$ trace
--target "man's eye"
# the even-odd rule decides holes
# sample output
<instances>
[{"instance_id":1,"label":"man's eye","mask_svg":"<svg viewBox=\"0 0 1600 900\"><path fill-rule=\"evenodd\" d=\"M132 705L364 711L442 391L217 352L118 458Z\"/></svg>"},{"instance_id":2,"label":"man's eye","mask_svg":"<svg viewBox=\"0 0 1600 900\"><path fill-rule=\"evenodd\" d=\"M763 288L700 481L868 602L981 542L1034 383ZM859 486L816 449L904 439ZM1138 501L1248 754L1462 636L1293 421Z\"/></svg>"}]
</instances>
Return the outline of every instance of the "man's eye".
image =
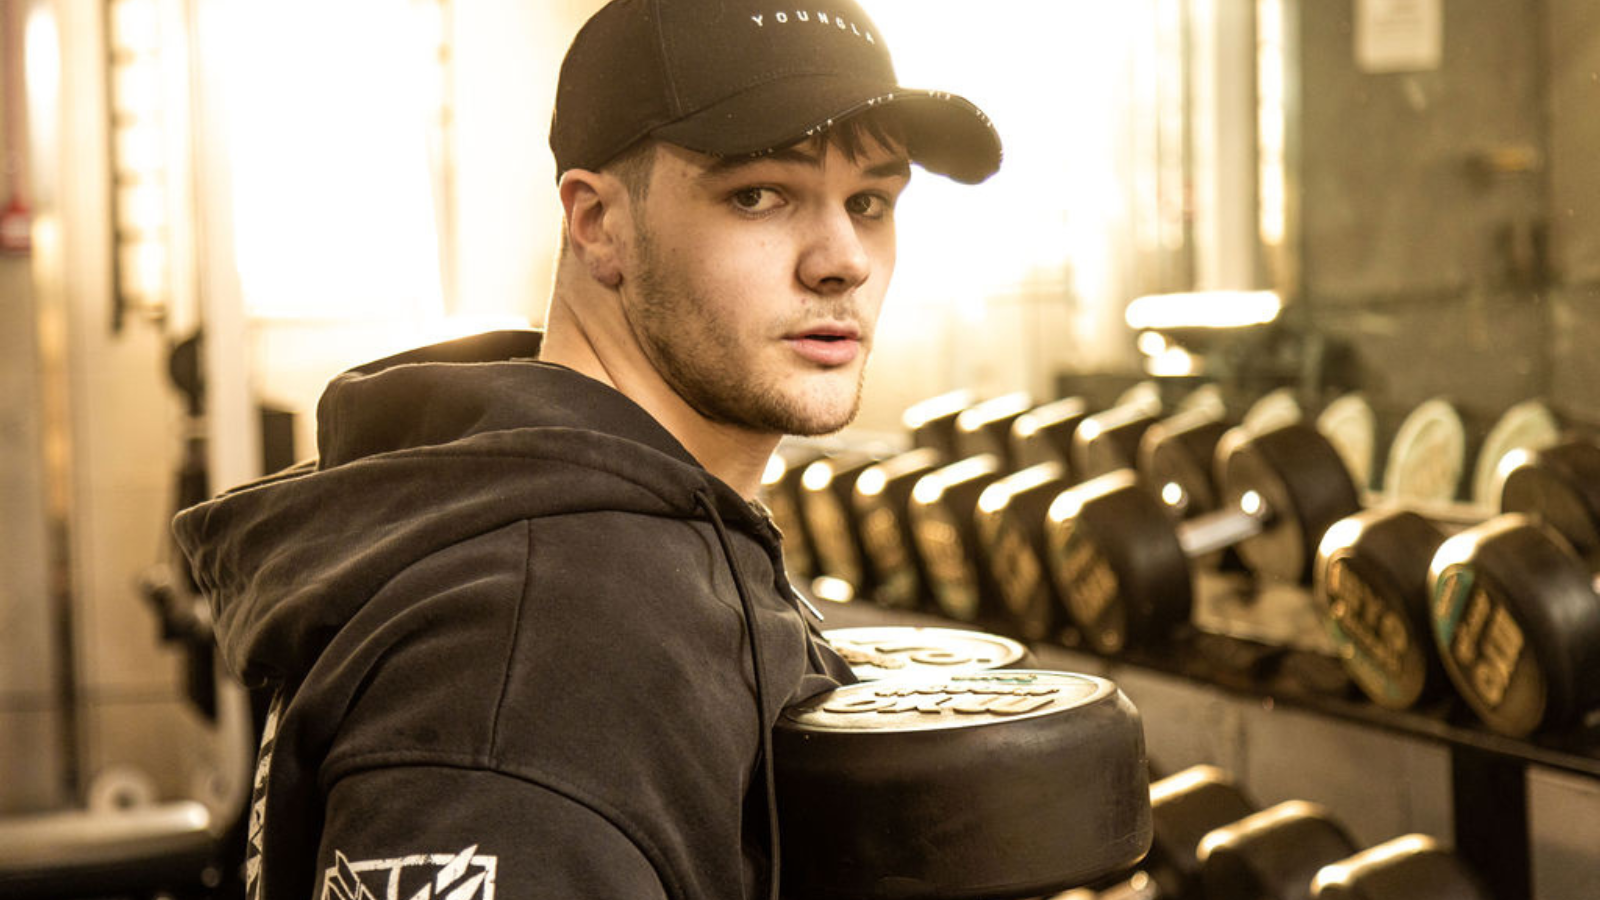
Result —
<instances>
[{"instance_id":1,"label":"man's eye","mask_svg":"<svg viewBox=\"0 0 1600 900\"><path fill-rule=\"evenodd\" d=\"M745 212L762 212L773 208L780 204L781 198L777 191L763 187L750 187L739 190L732 195L732 201L736 207Z\"/></svg>"},{"instance_id":2,"label":"man's eye","mask_svg":"<svg viewBox=\"0 0 1600 900\"><path fill-rule=\"evenodd\" d=\"M888 199L880 195L874 194L859 194L851 197L847 202L847 209L853 215L871 219L881 219L893 208Z\"/></svg>"}]
</instances>

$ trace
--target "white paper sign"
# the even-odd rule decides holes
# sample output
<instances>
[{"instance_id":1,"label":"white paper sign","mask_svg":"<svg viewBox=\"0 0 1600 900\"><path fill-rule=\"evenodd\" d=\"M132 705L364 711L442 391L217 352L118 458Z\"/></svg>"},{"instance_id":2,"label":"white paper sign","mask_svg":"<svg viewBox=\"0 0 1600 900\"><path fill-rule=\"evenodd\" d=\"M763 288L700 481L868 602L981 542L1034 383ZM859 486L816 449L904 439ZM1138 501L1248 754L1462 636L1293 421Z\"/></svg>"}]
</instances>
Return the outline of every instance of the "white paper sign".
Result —
<instances>
[{"instance_id":1,"label":"white paper sign","mask_svg":"<svg viewBox=\"0 0 1600 900\"><path fill-rule=\"evenodd\" d=\"M1442 0L1358 0L1355 11L1355 54L1357 66L1361 71L1374 73L1438 69L1442 56Z\"/></svg>"}]
</instances>

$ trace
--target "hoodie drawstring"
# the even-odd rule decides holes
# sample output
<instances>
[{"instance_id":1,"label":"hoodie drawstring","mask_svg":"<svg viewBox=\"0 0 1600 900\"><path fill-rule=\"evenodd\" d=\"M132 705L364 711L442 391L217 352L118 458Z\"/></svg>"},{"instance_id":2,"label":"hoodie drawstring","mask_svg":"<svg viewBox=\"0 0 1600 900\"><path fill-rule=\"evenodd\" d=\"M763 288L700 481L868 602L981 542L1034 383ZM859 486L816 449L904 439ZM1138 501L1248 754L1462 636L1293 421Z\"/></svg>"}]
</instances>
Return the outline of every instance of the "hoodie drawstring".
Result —
<instances>
[{"instance_id":1,"label":"hoodie drawstring","mask_svg":"<svg viewBox=\"0 0 1600 900\"><path fill-rule=\"evenodd\" d=\"M755 696L758 716L760 747L763 765L770 845L769 898L778 900L781 869L775 771L773 758L771 729L768 723L768 702L765 674L750 595L734 556L729 535L712 497L704 491L695 491L696 502L706 509L731 573L741 605L754 674Z\"/></svg>"}]
</instances>

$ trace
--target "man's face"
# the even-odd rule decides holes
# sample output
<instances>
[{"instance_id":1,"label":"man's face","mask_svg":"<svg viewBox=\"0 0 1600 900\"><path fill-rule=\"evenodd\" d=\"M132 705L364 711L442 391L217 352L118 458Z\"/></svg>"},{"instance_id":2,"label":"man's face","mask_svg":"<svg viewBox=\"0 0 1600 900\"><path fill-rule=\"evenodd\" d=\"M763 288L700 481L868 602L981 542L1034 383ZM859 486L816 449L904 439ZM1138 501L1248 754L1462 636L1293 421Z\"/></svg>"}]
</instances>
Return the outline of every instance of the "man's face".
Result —
<instances>
[{"instance_id":1,"label":"man's face","mask_svg":"<svg viewBox=\"0 0 1600 900\"><path fill-rule=\"evenodd\" d=\"M904 152L868 141L853 161L836 147L814 142L755 160L723 161L670 146L659 147L646 198L634 207L634 240L621 290L624 313L643 350L671 388L709 421L767 434L826 434L847 426L859 408L863 372L895 257L894 205L910 176Z\"/></svg>"}]
</instances>

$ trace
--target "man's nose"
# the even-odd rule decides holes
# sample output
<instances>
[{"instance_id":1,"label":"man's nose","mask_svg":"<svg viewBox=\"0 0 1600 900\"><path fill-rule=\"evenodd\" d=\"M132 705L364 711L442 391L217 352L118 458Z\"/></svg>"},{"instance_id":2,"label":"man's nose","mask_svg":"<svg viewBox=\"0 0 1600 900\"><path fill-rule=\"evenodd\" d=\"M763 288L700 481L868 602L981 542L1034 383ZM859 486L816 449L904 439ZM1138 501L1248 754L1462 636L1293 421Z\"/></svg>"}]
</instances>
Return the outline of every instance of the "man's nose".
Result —
<instances>
[{"instance_id":1,"label":"man's nose","mask_svg":"<svg viewBox=\"0 0 1600 900\"><path fill-rule=\"evenodd\" d=\"M798 276L806 287L819 294L832 295L845 293L858 287L872 274L872 263L855 218L843 209L822 211L810 218L806 241L799 261Z\"/></svg>"}]
</instances>

